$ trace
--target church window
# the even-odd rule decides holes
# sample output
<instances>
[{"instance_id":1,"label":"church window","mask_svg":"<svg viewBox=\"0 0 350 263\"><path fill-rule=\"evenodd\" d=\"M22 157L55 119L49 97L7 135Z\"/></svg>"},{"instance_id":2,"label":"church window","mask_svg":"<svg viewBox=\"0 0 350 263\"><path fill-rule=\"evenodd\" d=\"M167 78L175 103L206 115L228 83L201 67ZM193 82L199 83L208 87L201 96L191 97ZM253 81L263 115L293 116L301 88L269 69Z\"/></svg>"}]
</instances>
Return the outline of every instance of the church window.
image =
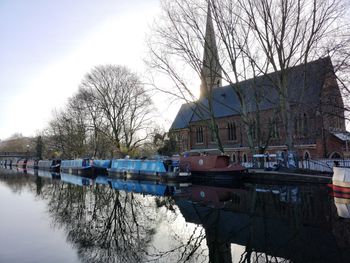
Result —
<instances>
[{"instance_id":1,"label":"church window","mask_svg":"<svg viewBox=\"0 0 350 263\"><path fill-rule=\"evenodd\" d=\"M247 158L248 160L247 155L245 152L243 155L243 162L245 163L248 161Z\"/></svg>"},{"instance_id":2,"label":"church window","mask_svg":"<svg viewBox=\"0 0 350 263\"><path fill-rule=\"evenodd\" d=\"M278 123L278 119L276 119L270 118L269 123L269 127L271 130L271 138L278 138L280 137Z\"/></svg>"},{"instance_id":3,"label":"church window","mask_svg":"<svg viewBox=\"0 0 350 263\"><path fill-rule=\"evenodd\" d=\"M203 130L202 126L200 126L196 128L196 142L199 143L203 143L204 139L203 138Z\"/></svg>"},{"instance_id":4,"label":"church window","mask_svg":"<svg viewBox=\"0 0 350 263\"><path fill-rule=\"evenodd\" d=\"M232 153L232 155L231 159L233 163L236 163L237 162L236 153Z\"/></svg>"},{"instance_id":5,"label":"church window","mask_svg":"<svg viewBox=\"0 0 350 263\"><path fill-rule=\"evenodd\" d=\"M228 125L228 139L229 141L233 141L237 140L237 135L236 126L235 122L229 122Z\"/></svg>"},{"instance_id":6,"label":"church window","mask_svg":"<svg viewBox=\"0 0 350 263\"><path fill-rule=\"evenodd\" d=\"M303 135L306 136L308 135L308 121L306 113L304 113L303 118Z\"/></svg>"}]
</instances>

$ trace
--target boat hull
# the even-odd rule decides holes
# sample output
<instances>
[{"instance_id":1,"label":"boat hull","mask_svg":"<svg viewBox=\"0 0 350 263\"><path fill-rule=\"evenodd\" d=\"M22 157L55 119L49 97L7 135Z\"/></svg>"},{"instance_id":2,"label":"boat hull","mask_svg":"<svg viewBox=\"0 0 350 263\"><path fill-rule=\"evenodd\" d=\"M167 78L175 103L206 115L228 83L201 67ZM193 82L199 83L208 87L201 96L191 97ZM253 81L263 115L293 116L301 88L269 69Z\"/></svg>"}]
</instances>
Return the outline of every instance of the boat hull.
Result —
<instances>
[{"instance_id":1,"label":"boat hull","mask_svg":"<svg viewBox=\"0 0 350 263\"><path fill-rule=\"evenodd\" d=\"M91 178L92 177L96 176L95 175L93 171L92 167L66 167L62 168L61 166L61 172L75 175L79 175Z\"/></svg>"}]
</instances>

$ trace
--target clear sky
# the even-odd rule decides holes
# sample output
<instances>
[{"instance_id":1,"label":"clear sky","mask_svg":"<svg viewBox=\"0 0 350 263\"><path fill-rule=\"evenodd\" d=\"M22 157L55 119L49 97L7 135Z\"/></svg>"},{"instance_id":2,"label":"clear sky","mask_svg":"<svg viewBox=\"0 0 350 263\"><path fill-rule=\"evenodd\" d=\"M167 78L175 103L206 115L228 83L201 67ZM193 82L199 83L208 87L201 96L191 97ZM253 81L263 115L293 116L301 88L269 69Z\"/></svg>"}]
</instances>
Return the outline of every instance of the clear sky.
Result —
<instances>
[{"instance_id":1,"label":"clear sky","mask_svg":"<svg viewBox=\"0 0 350 263\"><path fill-rule=\"evenodd\" d=\"M126 65L131 69L142 74L144 70L143 60L146 54L145 36L151 24L159 12L159 0L61 0L57 1L49 0L0 0L0 32L1 36L0 47L0 139L4 139L17 132L21 133L26 136L33 136L38 131L45 127L50 119L53 109L62 107L66 101L78 88L80 82L84 76L92 67L102 64L115 64ZM174 116L167 115L170 121Z\"/></svg>"}]
</instances>

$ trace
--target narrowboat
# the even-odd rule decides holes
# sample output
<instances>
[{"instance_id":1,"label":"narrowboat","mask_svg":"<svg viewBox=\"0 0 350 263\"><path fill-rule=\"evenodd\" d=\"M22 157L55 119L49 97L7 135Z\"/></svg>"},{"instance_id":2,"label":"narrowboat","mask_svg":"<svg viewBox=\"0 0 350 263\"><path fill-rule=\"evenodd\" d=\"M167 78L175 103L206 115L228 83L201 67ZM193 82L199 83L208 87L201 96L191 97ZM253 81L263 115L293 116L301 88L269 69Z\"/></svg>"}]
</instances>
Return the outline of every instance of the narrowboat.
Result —
<instances>
[{"instance_id":1,"label":"narrowboat","mask_svg":"<svg viewBox=\"0 0 350 263\"><path fill-rule=\"evenodd\" d=\"M174 191L174 186L170 186L163 184L158 184L153 181L138 181L132 180L114 179L110 179L109 182L112 188L116 190L121 190L127 192L146 194L160 196L169 196L173 195Z\"/></svg>"},{"instance_id":2,"label":"narrowboat","mask_svg":"<svg viewBox=\"0 0 350 263\"><path fill-rule=\"evenodd\" d=\"M117 177L127 179L134 179L143 180L148 179L166 181L187 181L191 174L189 171L182 171L179 166L179 162L176 160L172 160L168 159L166 160L159 159L155 160L143 159L129 159L118 159L112 160L111 166L108 170L108 175L112 177Z\"/></svg>"},{"instance_id":3,"label":"narrowboat","mask_svg":"<svg viewBox=\"0 0 350 263\"><path fill-rule=\"evenodd\" d=\"M217 180L230 180L228 181L239 179L243 176L246 171L246 168L239 164L235 164L230 162L230 157L225 155L192 155L188 156L180 156L180 169L190 171L193 179L201 179L206 180L210 179Z\"/></svg>"},{"instance_id":4,"label":"narrowboat","mask_svg":"<svg viewBox=\"0 0 350 263\"><path fill-rule=\"evenodd\" d=\"M27 163L27 168L32 169L38 169L38 160L37 160L31 159L33 160L28 160Z\"/></svg>"},{"instance_id":5,"label":"narrowboat","mask_svg":"<svg viewBox=\"0 0 350 263\"><path fill-rule=\"evenodd\" d=\"M107 175L108 173L107 168L108 170L111 166L111 160L91 160L90 163L92 167L93 173L93 174L100 175Z\"/></svg>"},{"instance_id":6,"label":"narrowboat","mask_svg":"<svg viewBox=\"0 0 350 263\"><path fill-rule=\"evenodd\" d=\"M66 173L74 174L91 177L94 175L92 167L92 162L89 161L91 160L86 158L84 159L64 160L61 161L61 172Z\"/></svg>"},{"instance_id":7,"label":"narrowboat","mask_svg":"<svg viewBox=\"0 0 350 263\"><path fill-rule=\"evenodd\" d=\"M60 171L61 160L59 159L53 159L51 160L39 160L38 163L38 169L43 170L49 171L57 173L61 172Z\"/></svg>"},{"instance_id":8,"label":"narrowboat","mask_svg":"<svg viewBox=\"0 0 350 263\"><path fill-rule=\"evenodd\" d=\"M27 161L27 159L21 159L17 161L17 167L19 168L26 169Z\"/></svg>"}]
</instances>

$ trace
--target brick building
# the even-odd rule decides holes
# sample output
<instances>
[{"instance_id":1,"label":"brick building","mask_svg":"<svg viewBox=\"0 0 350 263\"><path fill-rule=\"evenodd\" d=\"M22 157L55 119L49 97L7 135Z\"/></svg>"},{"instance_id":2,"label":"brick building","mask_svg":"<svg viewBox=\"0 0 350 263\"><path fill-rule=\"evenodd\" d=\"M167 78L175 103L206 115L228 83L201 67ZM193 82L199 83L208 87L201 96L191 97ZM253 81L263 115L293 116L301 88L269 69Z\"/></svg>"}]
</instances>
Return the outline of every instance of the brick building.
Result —
<instances>
[{"instance_id":1,"label":"brick building","mask_svg":"<svg viewBox=\"0 0 350 263\"><path fill-rule=\"evenodd\" d=\"M218 58L211 19L209 9L208 14L206 32L206 41L203 60L203 69L201 89L201 96L198 101L182 105L170 129L170 133L175 137L179 151L199 150L208 152L217 150L217 145L211 132L210 125L210 116L206 110L208 106L208 97L203 91L203 85L211 86L209 91L211 95L212 111L216 121L220 136L225 152L232 156L233 161L246 161L250 157L251 153L247 139L247 125L243 125L241 105L235 91L235 85L240 85L248 112L252 116L254 126L254 116L259 110L260 134L268 143L268 147L265 152L271 154L277 151L286 150L286 137L278 109L280 104L279 95L273 84L278 77L278 73L272 73L244 81L233 85L221 86L221 80L217 80L222 74L217 68ZM347 147L350 137L345 128L344 105L330 57L326 57L310 62L305 65L296 66L288 69L288 99L292 107L294 123L293 134L294 148L303 159L314 158L340 158L349 155ZM255 135L257 127L253 127L253 136L254 144L258 147L258 139ZM210 65L214 65L216 76L210 69ZM207 60L211 63L206 65Z\"/></svg>"}]
</instances>

